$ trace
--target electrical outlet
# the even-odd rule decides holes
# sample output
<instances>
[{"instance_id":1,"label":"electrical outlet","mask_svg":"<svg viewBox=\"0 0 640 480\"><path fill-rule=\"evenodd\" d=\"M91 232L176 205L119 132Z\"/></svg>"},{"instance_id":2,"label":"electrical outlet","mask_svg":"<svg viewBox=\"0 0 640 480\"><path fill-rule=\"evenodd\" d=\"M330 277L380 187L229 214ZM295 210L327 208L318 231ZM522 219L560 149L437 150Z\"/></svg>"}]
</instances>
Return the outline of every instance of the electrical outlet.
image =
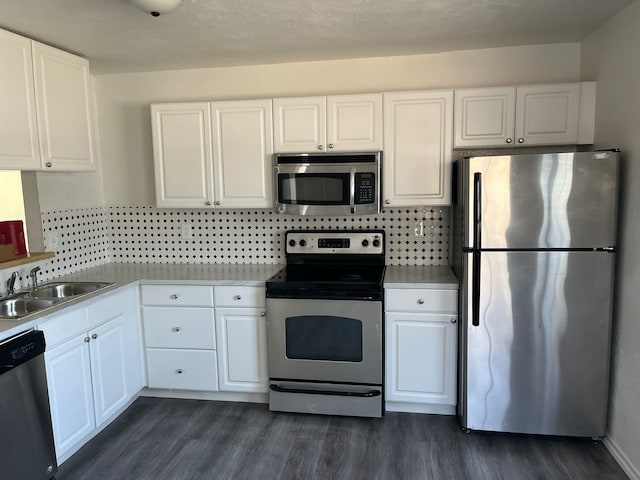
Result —
<instances>
[{"instance_id":1,"label":"electrical outlet","mask_svg":"<svg viewBox=\"0 0 640 480\"><path fill-rule=\"evenodd\" d=\"M51 250L55 251L59 249L60 245L60 241L59 234L56 232L51 232L48 236L48 244L49 250Z\"/></svg>"},{"instance_id":2,"label":"electrical outlet","mask_svg":"<svg viewBox=\"0 0 640 480\"><path fill-rule=\"evenodd\" d=\"M191 225L189 224L181 224L181 238L186 239L192 239L193 237L193 230Z\"/></svg>"},{"instance_id":3,"label":"electrical outlet","mask_svg":"<svg viewBox=\"0 0 640 480\"><path fill-rule=\"evenodd\" d=\"M420 221L419 223L415 224L414 231L415 236L423 237L425 235L424 230L424 221Z\"/></svg>"}]
</instances>

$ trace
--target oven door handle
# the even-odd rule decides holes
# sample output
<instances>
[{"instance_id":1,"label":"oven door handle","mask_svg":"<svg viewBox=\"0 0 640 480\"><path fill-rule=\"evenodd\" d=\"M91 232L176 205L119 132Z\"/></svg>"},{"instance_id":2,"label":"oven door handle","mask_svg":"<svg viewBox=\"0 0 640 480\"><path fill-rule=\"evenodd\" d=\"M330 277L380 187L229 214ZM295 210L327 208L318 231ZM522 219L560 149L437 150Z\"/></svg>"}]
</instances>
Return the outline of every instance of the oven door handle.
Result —
<instances>
[{"instance_id":1,"label":"oven door handle","mask_svg":"<svg viewBox=\"0 0 640 480\"><path fill-rule=\"evenodd\" d=\"M363 397L367 398L379 396L381 395L381 390L371 390L364 392L354 392L331 390L308 389L296 388L287 388L274 384L270 385L270 389L276 392L285 393L308 394L341 396L358 397Z\"/></svg>"}]
</instances>

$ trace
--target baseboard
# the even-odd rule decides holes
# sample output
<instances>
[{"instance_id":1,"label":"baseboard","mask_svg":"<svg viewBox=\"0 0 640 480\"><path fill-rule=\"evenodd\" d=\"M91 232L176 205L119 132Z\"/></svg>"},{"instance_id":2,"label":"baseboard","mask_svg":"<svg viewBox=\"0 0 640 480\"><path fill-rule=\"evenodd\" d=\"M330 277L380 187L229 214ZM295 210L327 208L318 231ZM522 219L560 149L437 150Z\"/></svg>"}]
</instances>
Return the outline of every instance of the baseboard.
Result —
<instances>
[{"instance_id":1,"label":"baseboard","mask_svg":"<svg viewBox=\"0 0 640 480\"><path fill-rule=\"evenodd\" d=\"M636 466L630 461L626 455L620 448L616 442L608 437L603 438L603 443L607 449L618 463L630 479L631 480L640 480L640 472Z\"/></svg>"},{"instance_id":2,"label":"baseboard","mask_svg":"<svg viewBox=\"0 0 640 480\"><path fill-rule=\"evenodd\" d=\"M449 405L429 404L423 404L404 402L385 401L385 410L391 412L421 413L426 414L451 415L455 415L457 407Z\"/></svg>"}]
</instances>

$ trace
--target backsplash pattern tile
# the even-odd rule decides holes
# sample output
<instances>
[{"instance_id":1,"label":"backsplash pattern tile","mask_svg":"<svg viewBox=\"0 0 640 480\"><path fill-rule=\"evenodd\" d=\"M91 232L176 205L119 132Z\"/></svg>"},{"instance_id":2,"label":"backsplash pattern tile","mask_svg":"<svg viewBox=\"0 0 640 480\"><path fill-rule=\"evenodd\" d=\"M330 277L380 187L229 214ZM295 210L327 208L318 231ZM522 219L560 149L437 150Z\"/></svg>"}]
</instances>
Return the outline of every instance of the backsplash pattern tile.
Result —
<instances>
[{"instance_id":1,"label":"backsplash pattern tile","mask_svg":"<svg viewBox=\"0 0 640 480\"><path fill-rule=\"evenodd\" d=\"M269 210L178 210L149 207L101 207L83 209L43 212L42 218L46 251L56 251L56 257L39 263L41 270L39 279L43 281L110 262L131 263L228 263L284 264L285 260L283 244L284 231L294 229L383 229L386 233L386 263L390 265L448 265L450 209L422 207L388 208L381 214L366 216L313 216L309 217L281 215ZM28 271L36 265L30 264L17 269L20 275L16 288L28 286ZM0 270L0 280L3 284L14 269Z\"/></svg>"},{"instance_id":2,"label":"backsplash pattern tile","mask_svg":"<svg viewBox=\"0 0 640 480\"><path fill-rule=\"evenodd\" d=\"M158 209L154 207L112 207L107 209L109 221L113 261L127 263L235 263L280 264L285 263L283 243L285 230L311 229L383 229L386 233L386 263L392 265L448 265L449 219L449 208L426 208L420 207L388 208L381 214L365 216L297 216L281 215L269 210L186 210ZM415 236L416 230L424 235Z\"/></svg>"}]
</instances>

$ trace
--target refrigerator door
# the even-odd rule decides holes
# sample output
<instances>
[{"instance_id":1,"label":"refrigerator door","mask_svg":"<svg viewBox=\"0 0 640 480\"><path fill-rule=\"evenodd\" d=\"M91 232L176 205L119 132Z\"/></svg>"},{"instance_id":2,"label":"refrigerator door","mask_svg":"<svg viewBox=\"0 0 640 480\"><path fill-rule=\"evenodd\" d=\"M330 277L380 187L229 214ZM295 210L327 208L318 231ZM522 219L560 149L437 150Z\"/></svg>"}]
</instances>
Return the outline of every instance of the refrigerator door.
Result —
<instances>
[{"instance_id":1,"label":"refrigerator door","mask_svg":"<svg viewBox=\"0 0 640 480\"><path fill-rule=\"evenodd\" d=\"M463 165L463 194L465 222L464 246L489 249L500 248L510 249L545 248L578 248L611 247L616 245L616 236L618 173L618 152L583 152L579 153L565 153L465 158Z\"/></svg>"},{"instance_id":2,"label":"refrigerator door","mask_svg":"<svg viewBox=\"0 0 640 480\"><path fill-rule=\"evenodd\" d=\"M603 252L548 252L520 251L516 252L480 252L480 293L474 297L472 254L465 254L465 270L467 274L463 280L461 320L461 363L459 414L464 428L481 430L556 435L599 437L605 434L608 388L611 316L612 278L615 254ZM477 327L473 323L473 301L479 302Z\"/></svg>"}]
</instances>

